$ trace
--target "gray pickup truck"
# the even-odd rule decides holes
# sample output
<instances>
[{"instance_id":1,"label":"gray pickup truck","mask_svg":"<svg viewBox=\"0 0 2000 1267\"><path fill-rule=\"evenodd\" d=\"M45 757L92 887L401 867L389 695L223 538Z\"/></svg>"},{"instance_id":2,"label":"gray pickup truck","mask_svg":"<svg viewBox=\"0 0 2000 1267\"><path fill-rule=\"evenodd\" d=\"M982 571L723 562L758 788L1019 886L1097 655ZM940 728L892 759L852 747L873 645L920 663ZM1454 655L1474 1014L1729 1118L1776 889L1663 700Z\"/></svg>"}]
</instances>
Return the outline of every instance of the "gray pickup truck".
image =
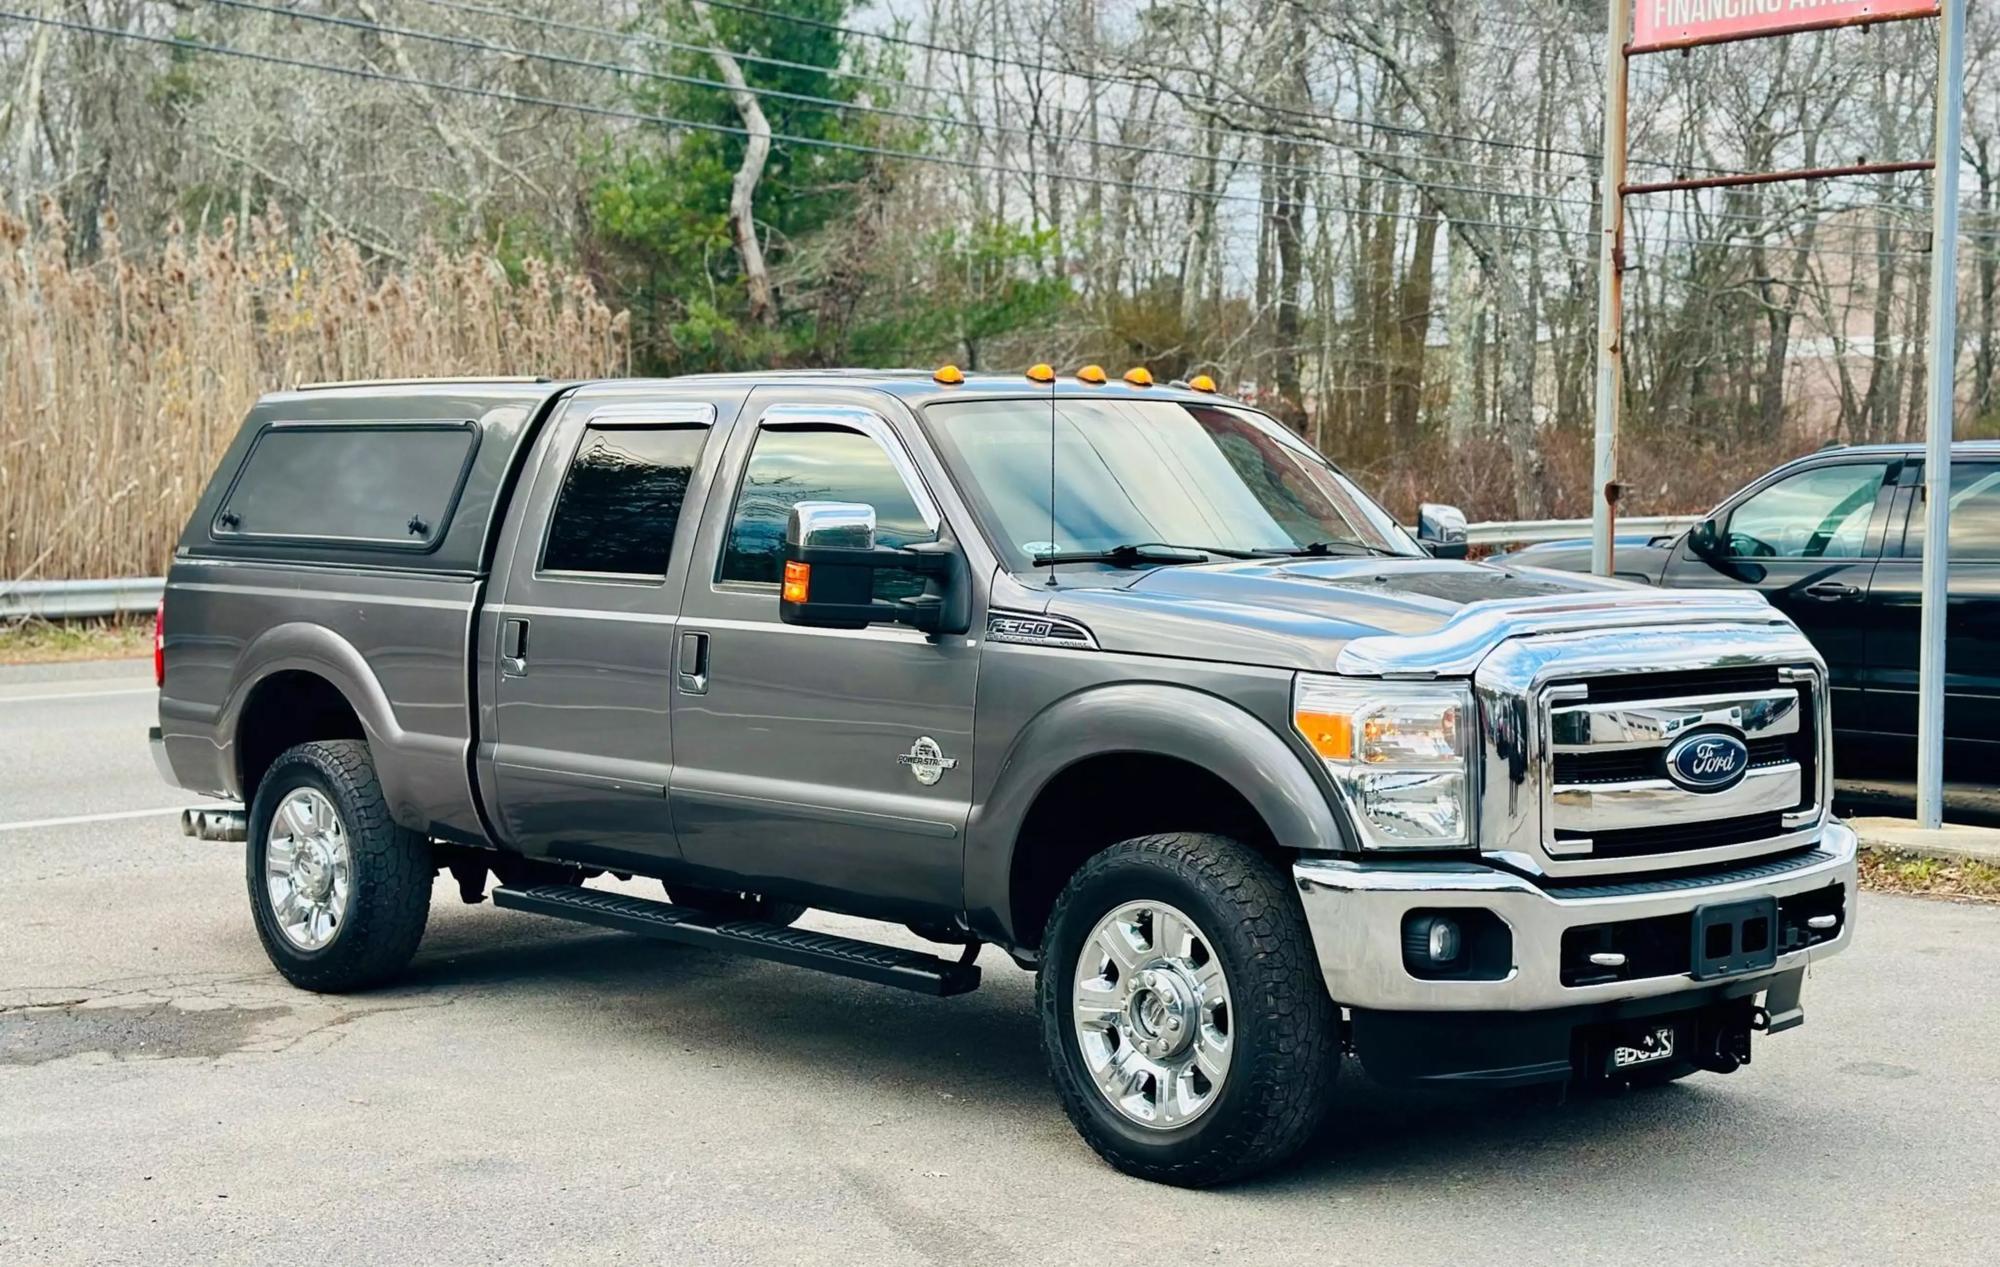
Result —
<instances>
[{"instance_id":1,"label":"gray pickup truck","mask_svg":"<svg viewBox=\"0 0 2000 1267\"><path fill-rule=\"evenodd\" d=\"M249 414L178 543L161 611L158 758L172 783L228 802L185 815L190 834L243 842L255 929L278 971L308 990L349 991L388 981L417 950L437 875L495 904L948 996L976 987L986 944L1038 974L1039 1033L1058 1096L1088 1144L1123 1171L1176 1184L1217 1183L1284 1160L1325 1122L1343 1054L1384 1083L1647 1085L1748 1062L1752 1033L1798 1026L1804 973L1852 935L1856 838L1831 816L1826 670L1794 626L1756 594L1672 592L1464 561L1463 517L1431 507L1414 536L1294 433L1212 389L1037 370L1024 377L822 372L603 382L447 381L324 385L266 396ZM908 926L935 952L791 928L807 907ZM586 882L603 874L661 880L664 900Z\"/></svg>"}]
</instances>

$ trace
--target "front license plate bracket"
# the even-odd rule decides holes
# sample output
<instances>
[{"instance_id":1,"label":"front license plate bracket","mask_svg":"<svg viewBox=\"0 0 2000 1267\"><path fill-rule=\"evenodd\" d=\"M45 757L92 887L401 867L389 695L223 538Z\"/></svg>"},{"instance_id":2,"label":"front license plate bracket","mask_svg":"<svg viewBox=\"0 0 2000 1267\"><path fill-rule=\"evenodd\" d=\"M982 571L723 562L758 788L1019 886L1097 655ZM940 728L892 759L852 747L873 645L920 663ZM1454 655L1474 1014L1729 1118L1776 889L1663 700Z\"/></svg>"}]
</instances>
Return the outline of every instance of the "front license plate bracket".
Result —
<instances>
[{"instance_id":1,"label":"front license plate bracket","mask_svg":"<svg viewBox=\"0 0 2000 1267\"><path fill-rule=\"evenodd\" d=\"M1777 951L1777 898L1765 897L1697 907L1692 918L1692 975L1697 981L1736 976L1775 967Z\"/></svg>"}]
</instances>

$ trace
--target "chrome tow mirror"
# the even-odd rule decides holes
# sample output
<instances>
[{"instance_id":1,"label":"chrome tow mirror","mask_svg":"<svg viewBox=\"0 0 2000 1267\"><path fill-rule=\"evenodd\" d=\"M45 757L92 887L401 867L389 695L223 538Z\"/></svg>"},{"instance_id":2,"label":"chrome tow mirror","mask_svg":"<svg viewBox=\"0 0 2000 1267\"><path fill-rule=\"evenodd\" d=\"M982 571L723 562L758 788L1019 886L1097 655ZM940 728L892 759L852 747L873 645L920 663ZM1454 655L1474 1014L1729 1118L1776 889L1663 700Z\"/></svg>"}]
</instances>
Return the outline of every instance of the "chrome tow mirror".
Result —
<instances>
[{"instance_id":1,"label":"chrome tow mirror","mask_svg":"<svg viewBox=\"0 0 2000 1267\"><path fill-rule=\"evenodd\" d=\"M1425 503L1420 506L1418 520L1418 539L1434 557L1449 559L1464 559L1468 552L1468 528L1466 515L1457 506L1435 503Z\"/></svg>"}]
</instances>

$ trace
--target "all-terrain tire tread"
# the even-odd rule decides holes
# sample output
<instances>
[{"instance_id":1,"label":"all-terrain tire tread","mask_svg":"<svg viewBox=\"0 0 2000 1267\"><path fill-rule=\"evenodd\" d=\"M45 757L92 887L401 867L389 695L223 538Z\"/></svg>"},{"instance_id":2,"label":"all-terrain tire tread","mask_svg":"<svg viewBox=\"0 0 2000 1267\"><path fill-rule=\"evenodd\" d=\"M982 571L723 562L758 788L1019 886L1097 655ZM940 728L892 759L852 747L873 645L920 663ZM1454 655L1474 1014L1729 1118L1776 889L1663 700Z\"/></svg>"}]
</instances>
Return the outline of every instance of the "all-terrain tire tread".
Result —
<instances>
[{"instance_id":1,"label":"all-terrain tire tread","mask_svg":"<svg viewBox=\"0 0 2000 1267\"><path fill-rule=\"evenodd\" d=\"M295 985L318 992L341 993L377 986L402 972L413 956L425 932L435 871L428 838L396 823L391 815L365 741L323 739L298 745L280 754L267 773L258 793L247 850L248 878L258 931L277 969ZM345 924L334 944L310 958L294 952L270 920L261 871L261 835L267 832L277 781L298 764L316 771L331 787L353 857L353 885Z\"/></svg>"},{"instance_id":2,"label":"all-terrain tire tread","mask_svg":"<svg viewBox=\"0 0 2000 1267\"><path fill-rule=\"evenodd\" d=\"M1338 1067L1338 1013L1324 986L1302 909L1278 863L1232 838L1202 833L1162 833L1125 840L1093 856L1072 877L1056 900L1048 925L1053 934L1080 891L1107 870L1138 865L1171 870L1239 913L1235 930L1206 929L1212 937L1240 936L1251 950L1249 979L1230 981L1232 1004L1240 1016L1234 1031L1243 1034L1240 1013L1254 1002L1263 1044L1253 1051L1246 1043L1233 1054L1232 1078L1250 1076L1249 1108L1230 1124L1230 1129L1190 1161L1164 1165L1131 1154L1091 1113L1096 1089L1077 1080L1064 1054L1068 1013L1057 993L1062 970L1045 955L1037 986L1046 1056L1067 1112L1088 1144L1128 1174L1181 1186L1210 1186L1241 1178L1288 1160L1321 1129L1331 1108Z\"/></svg>"}]
</instances>

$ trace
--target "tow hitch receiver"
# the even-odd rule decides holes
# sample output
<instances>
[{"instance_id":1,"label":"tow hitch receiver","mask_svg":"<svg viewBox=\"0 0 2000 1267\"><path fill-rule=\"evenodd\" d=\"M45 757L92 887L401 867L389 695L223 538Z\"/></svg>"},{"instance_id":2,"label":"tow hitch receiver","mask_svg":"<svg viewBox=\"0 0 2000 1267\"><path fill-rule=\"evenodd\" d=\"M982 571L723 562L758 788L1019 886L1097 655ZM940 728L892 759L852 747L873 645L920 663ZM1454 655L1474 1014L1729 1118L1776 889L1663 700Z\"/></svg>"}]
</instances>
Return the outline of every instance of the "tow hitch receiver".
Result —
<instances>
[{"instance_id":1,"label":"tow hitch receiver","mask_svg":"<svg viewBox=\"0 0 2000 1267\"><path fill-rule=\"evenodd\" d=\"M1642 1029L1613 1042L1608 1059L1607 1073L1614 1075L1634 1067L1672 1059L1676 1052L1676 1027L1670 1024Z\"/></svg>"},{"instance_id":2,"label":"tow hitch receiver","mask_svg":"<svg viewBox=\"0 0 2000 1267\"><path fill-rule=\"evenodd\" d=\"M1652 1064L1685 1061L1706 1072L1729 1073L1751 1062L1751 1032L1758 1027L1760 1012L1748 998L1708 1007L1697 1011L1616 1024L1599 1029L1597 1039L1587 1046L1585 1077L1594 1076L1608 1082L1619 1082Z\"/></svg>"}]
</instances>

